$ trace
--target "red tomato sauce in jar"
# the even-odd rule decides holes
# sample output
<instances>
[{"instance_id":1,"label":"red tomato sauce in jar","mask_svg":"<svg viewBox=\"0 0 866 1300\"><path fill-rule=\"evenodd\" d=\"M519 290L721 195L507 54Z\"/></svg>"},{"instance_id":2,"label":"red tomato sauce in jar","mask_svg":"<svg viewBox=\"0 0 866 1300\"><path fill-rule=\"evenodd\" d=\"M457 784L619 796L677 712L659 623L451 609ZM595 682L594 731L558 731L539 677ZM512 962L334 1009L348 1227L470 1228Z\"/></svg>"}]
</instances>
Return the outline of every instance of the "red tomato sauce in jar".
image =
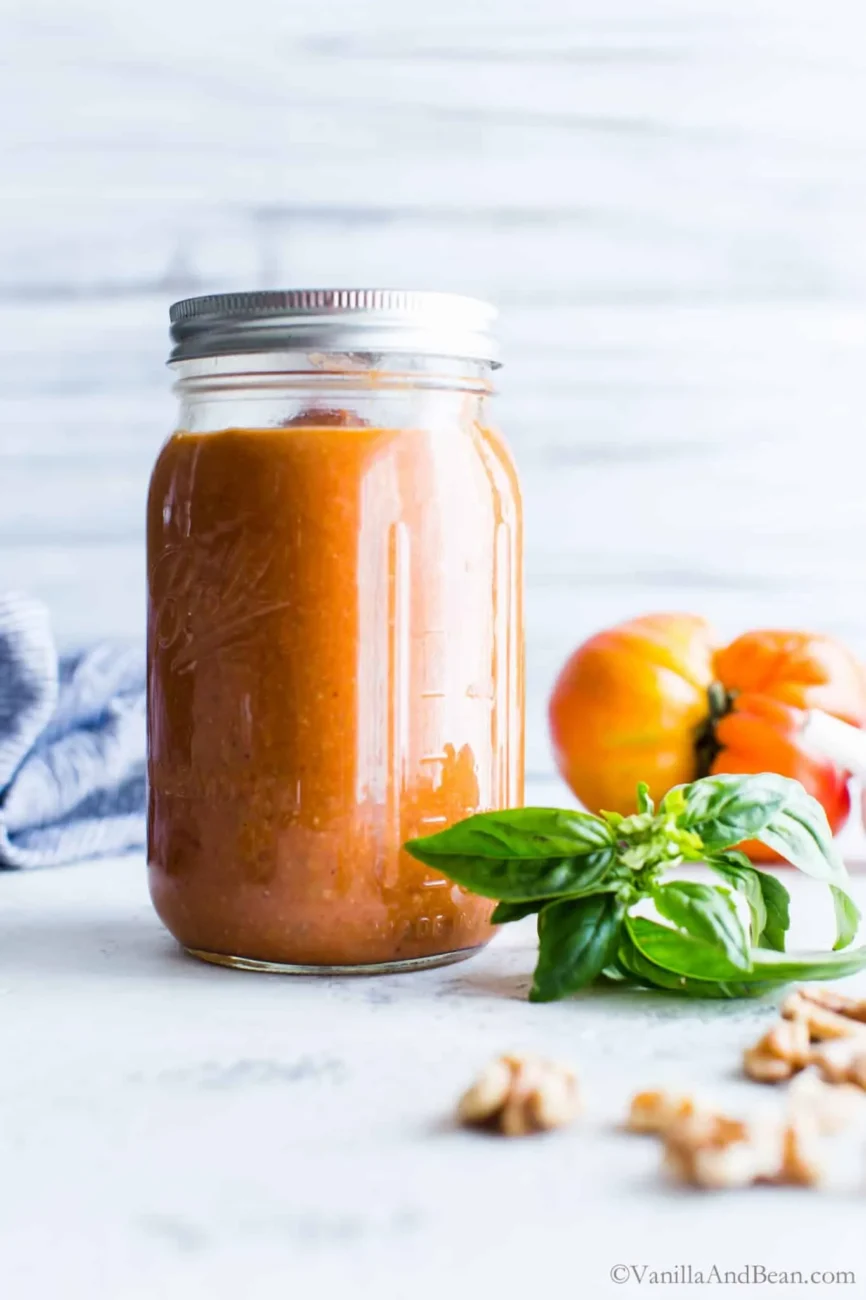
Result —
<instances>
[{"instance_id":1,"label":"red tomato sauce in jar","mask_svg":"<svg viewBox=\"0 0 866 1300\"><path fill-rule=\"evenodd\" d=\"M384 378L349 410L304 409L272 427L238 426L179 430L164 446L153 473L148 502L149 872L153 901L165 925L189 951L213 961L278 969L388 968L462 956L489 939L491 906L407 856L400 845L480 810L512 806L522 801L523 673L520 494L513 463L499 435L479 421L484 399L463 393L416 424L374 424ZM407 414L425 415L425 403L401 399Z\"/></svg>"}]
</instances>

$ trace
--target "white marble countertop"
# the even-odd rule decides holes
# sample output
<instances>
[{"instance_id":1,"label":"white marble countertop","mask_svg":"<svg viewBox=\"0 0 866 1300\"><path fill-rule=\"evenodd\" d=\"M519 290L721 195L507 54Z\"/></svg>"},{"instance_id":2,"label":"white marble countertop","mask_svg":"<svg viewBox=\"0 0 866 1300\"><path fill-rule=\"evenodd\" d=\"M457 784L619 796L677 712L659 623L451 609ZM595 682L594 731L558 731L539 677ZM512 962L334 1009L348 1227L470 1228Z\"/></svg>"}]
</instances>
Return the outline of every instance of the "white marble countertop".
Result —
<instances>
[{"instance_id":1,"label":"white marble countertop","mask_svg":"<svg viewBox=\"0 0 866 1300\"><path fill-rule=\"evenodd\" d=\"M261 1297L506 1297L536 1294L694 1296L703 1289L611 1283L614 1264L696 1268L853 1269L861 1294L866 1277L859 1143L844 1152L836 1189L819 1193L788 1189L716 1195L686 1193L664 1183L655 1141L628 1137L614 1127L632 1090L655 1083L692 1086L745 1112L775 1103L774 1094L737 1078L739 1051L771 1017L768 1006L749 1002L698 1005L636 993L593 993L559 1005L535 1006L524 1000L535 955L531 922L504 930L485 953L463 964L412 975L336 980L261 976L212 968L183 957L150 910L141 860L130 858L62 870L0 876L0 1269L4 1292L21 1300ZM586 1090L587 1115L568 1131L514 1143L456 1130L451 1119L455 1098L489 1056L507 1049L541 1051L576 1065ZM825 939L831 921L821 888L788 873L799 923L798 943ZM826 1295L834 1289L740 1287L719 1294Z\"/></svg>"}]
</instances>

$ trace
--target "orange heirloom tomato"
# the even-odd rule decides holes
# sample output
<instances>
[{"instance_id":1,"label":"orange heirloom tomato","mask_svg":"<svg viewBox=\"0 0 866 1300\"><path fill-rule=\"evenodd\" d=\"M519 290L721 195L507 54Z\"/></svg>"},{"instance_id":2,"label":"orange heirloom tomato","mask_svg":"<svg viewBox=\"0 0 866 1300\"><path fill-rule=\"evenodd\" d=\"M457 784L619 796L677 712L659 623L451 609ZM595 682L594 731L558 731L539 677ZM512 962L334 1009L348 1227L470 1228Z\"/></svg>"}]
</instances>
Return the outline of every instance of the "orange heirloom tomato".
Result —
<instances>
[{"instance_id":1,"label":"orange heirloom tomato","mask_svg":"<svg viewBox=\"0 0 866 1300\"><path fill-rule=\"evenodd\" d=\"M784 631L753 631L718 649L710 624L700 617L684 614L657 614L635 619L593 636L570 657L554 687L548 714L558 769L579 799L590 811L634 812L636 782L647 781L652 798L659 799L673 786L714 772L747 773L769 771L797 779L823 804L834 832L844 823L849 811L848 772L804 749L799 738L806 709L819 708L857 726L866 726L866 674L857 659L840 643L824 635ZM769 851L748 845L767 857Z\"/></svg>"}]
</instances>

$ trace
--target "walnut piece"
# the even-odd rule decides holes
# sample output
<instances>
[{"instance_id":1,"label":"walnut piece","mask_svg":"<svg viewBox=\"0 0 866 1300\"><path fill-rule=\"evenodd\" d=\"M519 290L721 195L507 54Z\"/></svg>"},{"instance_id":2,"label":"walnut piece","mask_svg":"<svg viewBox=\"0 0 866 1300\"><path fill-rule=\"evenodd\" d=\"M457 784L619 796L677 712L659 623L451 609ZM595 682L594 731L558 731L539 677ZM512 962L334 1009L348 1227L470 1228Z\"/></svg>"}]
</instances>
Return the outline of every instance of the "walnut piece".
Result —
<instances>
[{"instance_id":1,"label":"walnut piece","mask_svg":"<svg viewBox=\"0 0 866 1300\"><path fill-rule=\"evenodd\" d=\"M789 1118L783 1126L764 1121L750 1123L721 1114L699 1115L676 1121L664 1135L664 1166L680 1182L707 1189L740 1188L761 1183L813 1186L820 1182L823 1174L817 1151L818 1125L805 1114Z\"/></svg>"},{"instance_id":2,"label":"walnut piece","mask_svg":"<svg viewBox=\"0 0 866 1300\"><path fill-rule=\"evenodd\" d=\"M664 1135L664 1165L672 1175L680 1181L704 1188L732 1188L743 1187L772 1178L779 1172L781 1163L778 1133L773 1126L749 1124L722 1114L701 1114L681 1119L670 1126Z\"/></svg>"},{"instance_id":3,"label":"walnut piece","mask_svg":"<svg viewBox=\"0 0 866 1300\"><path fill-rule=\"evenodd\" d=\"M566 1125L574 1119L581 1109L581 1100L576 1075L567 1066L532 1056L505 1055L491 1062L460 1100L458 1107L458 1118L464 1125L485 1126L506 1136L521 1136Z\"/></svg>"},{"instance_id":4,"label":"walnut piece","mask_svg":"<svg viewBox=\"0 0 866 1300\"><path fill-rule=\"evenodd\" d=\"M811 1051L810 1063L816 1066L825 1082L838 1085L850 1084L866 1091L866 1042L859 1038L836 1040L820 1044Z\"/></svg>"},{"instance_id":5,"label":"walnut piece","mask_svg":"<svg viewBox=\"0 0 866 1300\"><path fill-rule=\"evenodd\" d=\"M866 1053L861 1052L854 1056L849 1066L848 1074L846 1082L866 1091Z\"/></svg>"},{"instance_id":6,"label":"walnut piece","mask_svg":"<svg viewBox=\"0 0 866 1300\"><path fill-rule=\"evenodd\" d=\"M805 986L798 989L792 997L796 997L843 1016L855 1021L866 1024L866 999L858 999L852 998L833 989L821 986Z\"/></svg>"},{"instance_id":7,"label":"walnut piece","mask_svg":"<svg viewBox=\"0 0 866 1300\"><path fill-rule=\"evenodd\" d=\"M787 1019L806 1022L811 1039L822 1041L843 1038L861 1037L866 1044L866 1026L855 1019L841 1013L821 1000L821 995L830 992L826 990L811 990L805 989L791 994L783 1003L781 1009L782 1016Z\"/></svg>"},{"instance_id":8,"label":"walnut piece","mask_svg":"<svg viewBox=\"0 0 866 1300\"><path fill-rule=\"evenodd\" d=\"M765 1053L756 1046L745 1051L743 1057L743 1066L745 1074L754 1081L762 1083L776 1083L783 1082L791 1078L796 1071L796 1067L791 1063Z\"/></svg>"},{"instance_id":9,"label":"walnut piece","mask_svg":"<svg viewBox=\"0 0 866 1300\"><path fill-rule=\"evenodd\" d=\"M810 1118L804 1115L788 1121L783 1131L782 1138L781 1160L777 1173L769 1180L777 1184L799 1186L818 1186L823 1180L824 1172L818 1148L818 1125Z\"/></svg>"},{"instance_id":10,"label":"walnut piece","mask_svg":"<svg viewBox=\"0 0 866 1300\"><path fill-rule=\"evenodd\" d=\"M801 1017L781 1021L771 1027L756 1044L745 1051L743 1061L745 1073L756 1082L779 1082L790 1078L808 1063L810 1051L810 1035L807 1023Z\"/></svg>"},{"instance_id":11,"label":"walnut piece","mask_svg":"<svg viewBox=\"0 0 866 1300\"><path fill-rule=\"evenodd\" d=\"M680 1094L662 1090L650 1090L637 1093L632 1098L625 1126L630 1132L661 1135L677 1120L694 1115L697 1109L694 1098L687 1094Z\"/></svg>"},{"instance_id":12,"label":"walnut piece","mask_svg":"<svg viewBox=\"0 0 866 1300\"><path fill-rule=\"evenodd\" d=\"M856 1019L866 1005L824 988L804 988L792 993L781 1006L782 1020L770 1028L759 1041L745 1051L743 1059L744 1070L748 1077L760 1082L775 1083L787 1080L810 1064L816 1064L827 1082L853 1082L866 1089L866 1022ZM837 1041L841 1046L839 1051L827 1051Z\"/></svg>"},{"instance_id":13,"label":"walnut piece","mask_svg":"<svg viewBox=\"0 0 866 1300\"><path fill-rule=\"evenodd\" d=\"M819 1073L813 1068L804 1071L794 1079L787 1094L787 1107L789 1116L795 1121L804 1116L812 1120L820 1134L836 1134L863 1117L865 1099L859 1088L845 1081L835 1085L825 1082Z\"/></svg>"}]
</instances>

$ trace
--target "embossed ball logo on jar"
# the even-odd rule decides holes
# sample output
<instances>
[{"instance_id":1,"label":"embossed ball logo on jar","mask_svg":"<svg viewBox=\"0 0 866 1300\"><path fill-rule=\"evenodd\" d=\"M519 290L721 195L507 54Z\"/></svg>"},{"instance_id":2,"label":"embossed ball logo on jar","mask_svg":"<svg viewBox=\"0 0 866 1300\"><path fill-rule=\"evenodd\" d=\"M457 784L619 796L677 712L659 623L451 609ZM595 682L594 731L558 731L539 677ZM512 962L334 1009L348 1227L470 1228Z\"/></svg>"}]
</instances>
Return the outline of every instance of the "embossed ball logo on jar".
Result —
<instances>
[{"instance_id":1,"label":"embossed ball logo on jar","mask_svg":"<svg viewBox=\"0 0 866 1300\"><path fill-rule=\"evenodd\" d=\"M150 589L153 602L154 640L160 651L170 652L168 663L171 670L184 673L202 659L242 644L247 630L260 619L288 607L288 599L268 600L262 588L271 564L271 555L256 554L244 534L244 520L234 521L220 537L191 538L165 548L151 568Z\"/></svg>"}]
</instances>

